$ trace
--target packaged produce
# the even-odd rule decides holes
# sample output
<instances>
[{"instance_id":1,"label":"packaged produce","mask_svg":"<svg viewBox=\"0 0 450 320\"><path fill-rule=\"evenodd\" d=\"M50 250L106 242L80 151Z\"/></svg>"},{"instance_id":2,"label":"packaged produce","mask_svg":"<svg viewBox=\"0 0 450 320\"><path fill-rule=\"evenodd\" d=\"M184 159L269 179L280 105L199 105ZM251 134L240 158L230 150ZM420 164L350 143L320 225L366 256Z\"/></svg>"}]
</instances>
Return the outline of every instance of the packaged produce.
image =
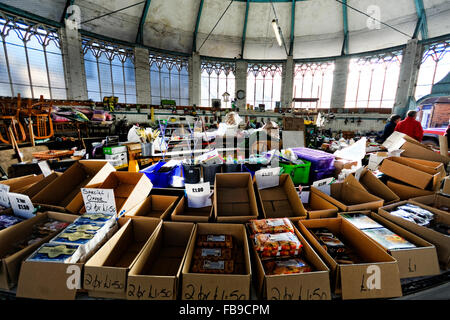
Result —
<instances>
[{"instance_id":1,"label":"packaged produce","mask_svg":"<svg viewBox=\"0 0 450 320\"><path fill-rule=\"evenodd\" d=\"M289 232L294 233L294 228L291 222L288 218L275 218L271 219L251 220L250 225L253 234L262 233L280 233Z\"/></svg>"},{"instance_id":2,"label":"packaged produce","mask_svg":"<svg viewBox=\"0 0 450 320\"><path fill-rule=\"evenodd\" d=\"M312 270L311 266L301 259L297 258L291 259L274 259L263 261L264 270L267 275L272 275L293 274L311 272Z\"/></svg>"},{"instance_id":3,"label":"packaged produce","mask_svg":"<svg viewBox=\"0 0 450 320\"><path fill-rule=\"evenodd\" d=\"M200 260L194 260L192 267L192 272L197 273L213 273L226 274L230 274L234 272L234 261L232 260L217 260L219 261L207 260L202 259Z\"/></svg>"},{"instance_id":4,"label":"packaged produce","mask_svg":"<svg viewBox=\"0 0 450 320\"><path fill-rule=\"evenodd\" d=\"M218 235L214 235L211 234L207 235L199 235L197 238L197 243L196 243L198 247L221 248L233 248L233 240L231 235L223 235L225 234Z\"/></svg>"},{"instance_id":5,"label":"packaged produce","mask_svg":"<svg viewBox=\"0 0 450 320\"><path fill-rule=\"evenodd\" d=\"M232 249L228 248L196 248L194 252L194 259L198 260L203 259L214 260L212 261L221 260L228 260L232 259Z\"/></svg>"},{"instance_id":6,"label":"packaged produce","mask_svg":"<svg viewBox=\"0 0 450 320\"><path fill-rule=\"evenodd\" d=\"M254 239L256 251L261 252L270 253L272 252L276 255L277 252L286 251L293 251L298 253L294 255L298 255L302 246L299 240L295 234L290 232L281 233L273 234L263 233L255 234Z\"/></svg>"},{"instance_id":7,"label":"packaged produce","mask_svg":"<svg viewBox=\"0 0 450 320\"><path fill-rule=\"evenodd\" d=\"M416 246L400 236L385 228L379 228L377 229L368 229L362 230L365 234L389 250L403 249L412 248L416 247Z\"/></svg>"}]
</instances>

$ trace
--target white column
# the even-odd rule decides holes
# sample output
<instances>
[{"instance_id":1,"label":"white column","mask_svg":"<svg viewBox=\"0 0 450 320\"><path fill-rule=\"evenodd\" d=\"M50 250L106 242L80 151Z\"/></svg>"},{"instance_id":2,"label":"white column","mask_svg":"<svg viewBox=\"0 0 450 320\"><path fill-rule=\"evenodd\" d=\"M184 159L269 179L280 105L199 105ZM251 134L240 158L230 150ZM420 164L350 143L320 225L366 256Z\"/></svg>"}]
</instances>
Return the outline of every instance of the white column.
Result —
<instances>
[{"instance_id":1,"label":"white column","mask_svg":"<svg viewBox=\"0 0 450 320\"><path fill-rule=\"evenodd\" d=\"M135 61L135 78L136 84L137 104L151 104L151 92L150 77L149 54L148 49L139 47L134 47Z\"/></svg>"},{"instance_id":2,"label":"white column","mask_svg":"<svg viewBox=\"0 0 450 320\"><path fill-rule=\"evenodd\" d=\"M337 58L335 62L335 67L333 76L333 80L331 100L330 107L333 108L344 108L345 104L349 67L350 58L346 57Z\"/></svg>"},{"instance_id":3,"label":"white column","mask_svg":"<svg viewBox=\"0 0 450 320\"><path fill-rule=\"evenodd\" d=\"M237 60L236 62L235 77L235 96L236 98L236 93L239 89L244 91L246 96L245 98L241 100L237 99L237 101L236 106L241 109L245 109L247 98L247 74L248 64L246 61L242 60Z\"/></svg>"},{"instance_id":4,"label":"white column","mask_svg":"<svg viewBox=\"0 0 450 320\"><path fill-rule=\"evenodd\" d=\"M400 71L398 84L393 112L404 117L409 108L414 109L416 106L414 102L414 93L421 61L422 57L422 46L419 44L417 39L410 39L407 43L403 56Z\"/></svg>"},{"instance_id":5,"label":"white column","mask_svg":"<svg viewBox=\"0 0 450 320\"><path fill-rule=\"evenodd\" d=\"M64 65L67 89L67 99L72 100L88 100L86 78L84 64L84 60L81 43L81 38L77 29L62 28L60 34L61 34L62 50Z\"/></svg>"},{"instance_id":6,"label":"white column","mask_svg":"<svg viewBox=\"0 0 450 320\"><path fill-rule=\"evenodd\" d=\"M293 56L288 56L282 72L282 77L281 100L281 108L290 108L292 105L293 92L293 88L294 74L295 64L293 60Z\"/></svg>"},{"instance_id":7,"label":"white column","mask_svg":"<svg viewBox=\"0 0 450 320\"><path fill-rule=\"evenodd\" d=\"M201 98L201 62L200 55L194 52L189 59L189 97L190 105L194 105L200 106Z\"/></svg>"}]
</instances>

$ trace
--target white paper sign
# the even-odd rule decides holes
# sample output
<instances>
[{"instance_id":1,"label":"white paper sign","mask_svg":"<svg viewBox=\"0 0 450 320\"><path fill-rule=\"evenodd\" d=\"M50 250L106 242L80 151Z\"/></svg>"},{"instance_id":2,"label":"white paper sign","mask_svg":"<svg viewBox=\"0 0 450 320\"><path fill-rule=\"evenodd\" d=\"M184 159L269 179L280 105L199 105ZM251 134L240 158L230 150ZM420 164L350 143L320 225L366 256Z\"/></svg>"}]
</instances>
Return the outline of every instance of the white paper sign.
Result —
<instances>
[{"instance_id":1,"label":"white paper sign","mask_svg":"<svg viewBox=\"0 0 450 320\"><path fill-rule=\"evenodd\" d=\"M210 182L205 183L191 184L185 184L185 188L188 201L188 207L195 208L207 207L212 205L211 199Z\"/></svg>"},{"instance_id":2,"label":"white paper sign","mask_svg":"<svg viewBox=\"0 0 450 320\"><path fill-rule=\"evenodd\" d=\"M316 187L318 189L324 193L328 195L331 195L331 190L330 183L335 179L331 177L324 179L315 181L312 186Z\"/></svg>"},{"instance_id":3,"label":"white paper sign","mask_svg":"<svg viewBox=\"0 0 450 320\"><path fill-rule=\"evenodd\" d=\"M115 202L114 191L113 189L84 188L81 188L81 191L86 211L86 213L97 214L104 214L115 215L117 214Z\"/></svg>"},{"instance_id":4,"label":"white paper sign","mask_svg":"<svg viewBox=\"0 0 450 320\"><path fill-rule=\"evenodd\" d=\"M5 184L0 184L0 190L2 190L6 192L7 193L9 192L10 188L10 186Z\"/></svg>"},{"instance_id":5,"label":"white paper sign","mask_svg":"<svg viewBox=\"0 0 450 320\"><path fill-rule=\"evenodd\" d=\"M52 172L52 171L49 166L47 161L40 161L42 162L38 162L38 165L41 170L41 171L45 177L49 176Z\"/></svg>"},{"instance_id":6,"label":"white paper sign","mask_svg":"<svg viewBox=\"0 0 450 320\"><path fill-rule=\"evenodd\" d=\"M10 203L8 195L8 191L7 193L4 189L0 189L0 206L7 208L8 208L10 207Z\"/></svg>"},{"instance_id":7,"label":"white paper sign","mask_svg":"<svg viewBox=\"0 0 450 320\"><path fill-rule=\"evenodd\" d=\"M31 218L35 216L34 211L34 207L29 197L26 195L15 193L8 193L8 195L12 210L13 210L14 214L20 217L27 218L25 219Z\"/></svg>"},{"instance_id":8,"label":"white paper sign","mask_svg":"<svg viewBox=\"0 0 450 320\"><path fill-rule=\"evenodd\" d=\"M304 203L309 203L310 191L302 191L300 195L301 202Z\"/></svg>"},{"instance_id":9,"label":"white paper sign","mask_svg":"<svg viewBox=\"0 0 450 320\"><path fill-rule=\"evenodd\" d=\"M355 172L355 178L358 182L359 181L362 173L364 169L364 167L362 167L358 168Z\"/></svg>"},{"instance_id":10,"label":"white paper sign","mask_svg":"<svg viewBox=\"0 0 450 320\"><path fill-rule=\"evenodd\" d=\"M406 140L402 138L406 135L397 131L394 131L386 140L382 145L384 147L390 152L394 150L400 149L400 148L406 141Z\"/></svg>"},{"instance_id":11,"label":"white paper sign","mask_svg":"<svg viewBox=\"0 0 450 320\"><path fill-rule=\"evenodd\" d=\"M278 168L268 168L259 170L255 172L255 177L258 187L258 189L262 189L274 187L278 186L279 184L280 167L276 167Z\"/></svg>"}]
</instances>

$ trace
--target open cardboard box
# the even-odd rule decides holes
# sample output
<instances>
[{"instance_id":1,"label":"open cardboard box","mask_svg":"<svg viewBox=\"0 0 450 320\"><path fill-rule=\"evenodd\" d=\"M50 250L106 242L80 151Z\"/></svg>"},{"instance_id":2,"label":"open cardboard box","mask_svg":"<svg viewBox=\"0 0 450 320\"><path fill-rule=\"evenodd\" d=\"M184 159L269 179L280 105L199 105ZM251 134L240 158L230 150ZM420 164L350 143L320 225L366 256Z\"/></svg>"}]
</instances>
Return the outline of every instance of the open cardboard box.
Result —
<instances>
[{"instance_id":1,"label":"open cardboard box","mask_svg":"<svg viewBox=\"0 0 450 320\"><path fill-rule=\"evenodd\" d=\"M260 297L267 300L331 300L330 281L330 270L300 233L294 225L295 234L303 245L302 250L301 258L305 260L315 270L305 273L277 275L266 275L264 268L263 263L256 249L252 245L252 250L256 283L256 289Z\"/></svg>"},{"instance_id":2,"label":"open cardboard box","mask_svg":"<svg viewBox=\"0 0 450 320\"><path fill-rule=\"evenodd\" d=\"M89 295L95 297L105 297L105 292L107 297L126 299L127 274L137 260L143 250L151 241L156 232L161 226L161 220L151 219L131 219L127 217L118 220L120 228L85 264L84 269L83 288L89 291Z\"/></svg>"},{"instance_id":3,"label":"open cardboard box","mask_svg":"<svg viewBox=\"0 0 450 320\"><path fill-rule=\"evenodd\" d=\"M248 241L245 228L243 224L224 224L198 223L189 246L188 251L182 272L182 300L250 300L251 278L251 266ZM232 235L234 243L241 252L242 261L238 261L242 266L242 272L239 274L219 274L191 273L191 268L196 241L198 235L208 235L210 234L219 235L223 234Z\"/></svg>"},{"instance_id":4,"label":"open cardboard box","mask_svg":"<svg viewBox=\"0 0 450 320\"><path fill-rule=\"evenodd\" d=\"M442 193L449 195L450 195L450 176L447 176L444 180L442 189Z\"/></svg>"},{"instance_id":5,"label":"open cardboard box","mask_svg":"<svg viewBox=\"0 0 450 320\"><path fill-rule=\"evenodd\" d=\"M78 292L82 292L83 268L85 263L117 230L117 224L114 223L105 235L95 247L77 263L68 263L37 261L22 261L16 295L18 297L53 300L74 300ZM76 218L80 217L77 215L72 215Z\"/></svg>"},{"instance_id":6,"label":"open cardboard box","mask_svg":"<svg viewBox=\"0 0 450 320\"><path fill-rule=\"evenodd\" d=\"M434 230L433 229L418 225L414 223L393 215L389 212L397 207L406 203L411 203L429 211L435 214L436 221L450 226L450 215L446 213L442 213L441 211L417 202L406 201L402 201L397 203L379 208L378 214L422 238L435 245L437 252L439 261L443 268L446 269L450 268L450 237Z\"/></svg>"},{"instance_id":7,"label":"open cardboard box","mask_svg":"<svg viewBox=\"0 0 450 320\"><path fill-rule=\"evenodd\" d=\"M214 189L215 194L214 201L214 207L215 217L217 222L232 223L244 223L252 219L258 219L258 209L252 181L250 173L218 173L215 178Z\"/></svg>"},{"instance_id":8,"label":"open cardboard box","mask_svg":"<svg viewBox=\"0 0 450 320\"><path fill-rule=\"evenodd\" d=\"M308 215L308 219L312 219L327 218L336 217L339 210L337 207L317 194L316 191L320 191L315 188L310 190L308 203L302 203L307 211Z\"/></svg>"},{"instance_id":9,"label":"open cardboard box","mask_svg":"<svg viewBox=\"0 0 450 320\"><path fill-rule=\"evenodd\" d=\"M171 215L171 220L181 222L212 222L213 217L213 205L205 207L197 208L192 208L188 207L188 200L186 197L182 197L175 208ZM213 204L214 199L213 197L212 202Z\"/></svg>"},{"instance_id":10,"label":"open cardboard box","mask_svg":"<svg viewBox=\"0 0 450 320\"><path fill-rule=\"evenodd\" d=\"M379 170L388 176L421 189L437 190L443 177L443 163L433 162L417 159L413 159L398 157L390 157L383 160Z\"/></svg>"},{"instance_id":11,"label":"open cardboard box","mask_svg":"<svg viewBox=\"0 0 450 320\"><path fill-rule=\"evenodd\" d=\"M45 212L18 224L16 228L7 228L0 236L0 288L9 290L17 283L19 276L20 266L23 260L29 256L35 250L41 245L52 239L58 232L55 232L44 238L18 251L14 251L14 244L18 243L27 239L32 234L34 225L48 220L49 218L64 222L71 223L79 217L75 215L53 212ZM4 257L8 252L13 253L8 256Z\"/></svg>"},{"instance_id":12,"label":"open cardboard box","mask_svg":"<svg viewBox=\"0 0 450 320\"><path fill-rule=\"evenodd\" d=\"M400 199L400 201L407 200L408 200L415 197L434 194L434 192L433 191L425 190L410 186L405 184L390 180L388 180L387 183L388 188L392 190Z\"/></svg>"},{"instance_id":13,"label":"open cardboard box","mask_svg":"<svg viewBox=\"0 0 450 320\"><path fill-rule=\"evenodd\" d=\"M330 195L327 194L316 188L311 186L311 191L315 193L324 199L331 203L337 207L342 211L373 210L377 209L382 206L383 206L384 200L365 191L355 187L346 182L340 183L334 183L330 185Z\"/></svg>"},{"instance_id":14,"label":"open cardboard box","mask_svg":"<svg viewBox=\"0 0 450 320\"><path fill-rule=\"evenodd\" d=\"M44 179L44 175L43 174L37 175L31 174L33 175L28 175L15 178L7 179L9 180L0 181L1 184L7 185L11 186L9 192L20 193L22 193L31 187L35 184Z\"/></svg>"},{"instance_id":15,"label":"open cardboard box","mask_svg":"<svg viewBox=\"0 0 450 320\"><path fill-rule=\"evenodd\" d=\"M431 207L436 210L440 211L442 214L446 214L450 215L449 208L450 210L450 198L440 194L433 194L435 195L430 195L412 198L408 200L414 203L419 203L424 205L427 207ZM443 207L447 207L447 211L443 210L442 206Z\"/></svg>"},{"instance_id":16,"label":"open cardboard box","mask_svg":"<svg viewBox=\"0 0 450 320\"><path fill-rule=\"evenodd\" d=\"M124 215L127 217L145 217L159 219L163 220L167 220L173 210L178 197L176 196L156 195L150 194L146 199L136 206L130 210Z\"/></svg>"},{"instance_id":17,"label":"open cardboard box","mask_svg":"<svg viewBox=\"0 0 450 320\"><path fill-rule=\"evenodd\" d=\"M110 173L116 171L107 161L87 160L80 160L67 169L63 174L44 188L31 199L33 203L49 209L63 212L66 211L77 214L83 206L83 201L80 189L86 187L97 188L103 183Z\"/></svg>"},{"instance_id":18,"label":"open cardboard box","mask_svg":"<svg viewBox=\"0 0 450 320\"><path fill-rule=\"evenodd\" d=\"M370 171L365 168L361 173L359 181L355 178L354 174L350 174L344 181L349 183L351 185L361 189L370 193L384 200L385 205L393 203L400 201L400 198Z\"/></svg>"},{"instance_id":19,"label":"open cardboard box","mask_svg":"<svg viewBox=\"0 0 450 320\"><path fill-rule=\"evenodd\" d=\"M44 188L52 182L57 178L63 174L60 172L52 172L51 174L34 184L21 193L30 197L30 199L32 198Z\"/></svg>"},{"instance_id":20,"label":"open cardboard box","mask_svg":"<svg viewBox=\"0 0 450 320\"><path fill-rule=\"evenodd\" d=\"M177 222L163 222L161 228L157 230L150 245L145 247L134 265L128 273L127 286L127 299L132 300L176 300L179 293L179 289L182 267L186 257L188 247L192 239L193 234L196 227L195 223Z\"/></svg>"},{"instance_id":21,"label":"open cardboard box","mask_svg":"<svg viewBox=\"0 0 450 320\"><path fill-rule=\"evenodd\" d=\"M330 268L333 281L334 290L336 294L341 294L343 299L360 299L383 298L398 297L402 295L398 265L397 261L367 236L342 217L336 218L304 220L297 221L300 231L319 254ZM338 264L325 250L314 237L308 229L321 227L327 228L332 232L345 244L353 248L362 260L367 262L355 264Z\"/></svg>"},{"instance_id":22,"label":"open cardboard box","mask_svg":"<svg viewBox=\"0 0 450 320\"><path fill-rule=\"evenodd\" d=\"M151 182L145 174L136 172L122 172L116 171L110 173L103 183L97 188L104 189L114 189L114 194L116 210L119 216L122 214L127 212L141 203L146 199L153 186ZM84 205L79 213L86 212Z\"/></svg>"},{"instance_id":23,"label":"open cardboard box","mask_svg":"<svg viewBox=\"0 0 450 320\"><path fill-rule=\"evenodd\" d=\"M434 275L440 273L439 264L437 257L436 249L434 245L417 236L392 222L373 212L369 211L358 211L356 212L347 212L344 214L362 214L366 215L389 230L405 239L416 246L416 248L412 248L395 250L389 250L381 244L371 238L372 242L373 241L397 260L401 279L407 278Z\"/></svg>"},{"instance_id":24,"label":"open cardboard box","mask_svg":"<svg viewBox=\"0 0 450 320\"><path fill-rule=\"evenodd\" d=\"M264 218L281 218L286 217L292 220L307 219L307 213L301 202L291 178L288 174L281 174L279 177L279 185L275 187L259 190L256 178L254 178L255 186L261 206Z\"/></svg>"}]
</instances>

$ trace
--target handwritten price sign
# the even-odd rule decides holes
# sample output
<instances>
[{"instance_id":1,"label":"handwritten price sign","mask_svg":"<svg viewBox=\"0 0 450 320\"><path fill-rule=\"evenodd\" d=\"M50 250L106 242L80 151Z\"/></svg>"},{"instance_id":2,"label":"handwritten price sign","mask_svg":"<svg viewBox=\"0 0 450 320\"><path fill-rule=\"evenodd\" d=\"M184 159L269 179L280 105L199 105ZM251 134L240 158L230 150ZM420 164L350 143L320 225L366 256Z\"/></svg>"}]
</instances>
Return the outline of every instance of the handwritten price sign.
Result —
<instances>
[{"instance_id":1,"label":"handwritten price sign","mask_svg":"<svg viewBox=\"0 0 450 320\"><path fill-rule=\"evenodd\" d=\"M115 202L114 191L111 189L84 188L81 188L81 191L86 210L87 213L94 214L117 214Z\"/></svg>"}]
</instances>

